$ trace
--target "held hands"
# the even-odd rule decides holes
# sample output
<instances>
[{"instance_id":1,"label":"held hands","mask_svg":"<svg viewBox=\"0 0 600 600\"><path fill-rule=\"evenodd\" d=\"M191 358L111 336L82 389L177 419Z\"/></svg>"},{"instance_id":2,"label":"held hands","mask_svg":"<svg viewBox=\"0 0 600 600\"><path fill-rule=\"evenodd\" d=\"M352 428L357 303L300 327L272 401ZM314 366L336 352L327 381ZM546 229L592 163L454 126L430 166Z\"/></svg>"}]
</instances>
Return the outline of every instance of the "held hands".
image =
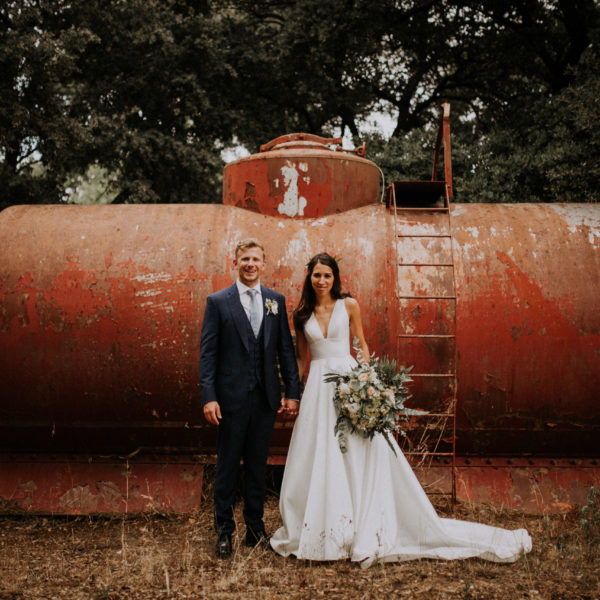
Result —
<instances>
[{"instance_id":1,"label":"held hands","mask_svg":"<svg viewBox=\"0 0 600 600\"><path fill-rule=\"evenodd\" d=\"M215 401L212 401L205 404L203 408L203 413L206 420L213 425L218 426L222 417L219 404ZM290 417L296 417L298 413L299 402L296 400L286 399L281 399L281 406L278 411L278 414L283 414Z\"/></svg>"},{"instance_id":2,"label":"held hands","mask_svg":"<svg viewBox=\"0 0 600 600\"><path fill-rule=\"evenodd\" d=\"M210 424L218 426L219 422L222 417L219 404L215 401L211 401L206 403L203 408L203 413L205 418Z\"/></svg>"},{"instance_id":3,"label":"held hands","mask_svg":"<svg viewBox=\"0 0 600 600\"><path fill-rule=\"evenodd\" d=\"M281 400L281 406L279 410L278 409L278 414L283 414L289 417L295 417L298 415L299 401L285 398Z\"/></svg>"}]
</instances>

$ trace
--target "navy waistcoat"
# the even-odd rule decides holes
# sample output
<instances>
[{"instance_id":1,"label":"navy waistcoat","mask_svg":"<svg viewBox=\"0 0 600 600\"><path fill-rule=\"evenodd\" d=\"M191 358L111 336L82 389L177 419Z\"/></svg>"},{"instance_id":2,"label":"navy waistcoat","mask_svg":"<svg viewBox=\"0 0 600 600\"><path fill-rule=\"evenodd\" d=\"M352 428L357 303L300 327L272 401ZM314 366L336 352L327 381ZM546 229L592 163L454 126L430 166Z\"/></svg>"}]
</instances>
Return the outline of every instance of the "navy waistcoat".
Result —
<instances>
[{"instance_id":1,"label":"navy waistcoat","mask_svg":"<svg viewBox=\"0 0 600 600\"><path fill-rule=\"evenodd\" d=\"M263 317L258 335L256 338L253 332L249 320L246 320L250 359L248 364L249 374L249 387L248 391L250 392L258 386L264 389L264 319Z\"/></svg>"}]
</instances>

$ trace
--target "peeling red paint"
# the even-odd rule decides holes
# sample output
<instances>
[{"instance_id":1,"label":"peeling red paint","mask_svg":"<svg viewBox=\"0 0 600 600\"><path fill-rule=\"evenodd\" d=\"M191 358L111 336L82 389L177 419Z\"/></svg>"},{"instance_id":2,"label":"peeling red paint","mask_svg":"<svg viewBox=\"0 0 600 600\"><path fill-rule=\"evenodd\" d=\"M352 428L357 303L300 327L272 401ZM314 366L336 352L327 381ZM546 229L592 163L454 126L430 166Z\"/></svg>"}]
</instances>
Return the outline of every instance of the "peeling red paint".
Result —
<instances>
[{"instance_id":1,"label":"peeling red paint","mask_svg":"<svg viewBox=\"0 0 600 600\"><path fill-rule=\"evenodd\" d=\"M457 320L459 364L459 450L488 454L523 452L559 456L565 452L591 456L598 447L596 441L600 418L597 391L600 385L600 361L596 351L600 346L597 328L600 312L597 297L600 281L598 242L590 244L590 232L598 228L600 221L597 208L584 209L578 206L551 207L543 205L499 205L493 208L484 206L458 207L453 222L457 246L459 295ZM585 212L589 225L573 226L574 215ZM547 421L560 424L560 430L548 431ZM536 223L535 244L531 243L531 225ZM503 406L498 409L494 407L501 397ZM526 437L519 430L529 432Z\"/></svg>"},{"instance_id":2,"label":"peeling red paint","mask_svg":"<svg viewBox=\"0 0 600 600\"><path fill-rule=\"evenodd\" d=\"M531 514L555 513L568 511L587 503L590 488L600 486L600 469L597 461L579 460L575 466L560 460L546 461L524 460L510 461L494 458L482 460L458 459L456 470L457 484L457 498L462 501L484 503L499 507L518 509ZM447 492L451 484L449 467L434 467L427 469L416 468L417 475L428 491Z\"/></svg>"},{"instance_id":3,"label":"peeling red paint","mask_svg":"<svg viewBox=\"0 0 600 600\"><path fill-rule=\"evenodd\" d=\"M375 164L359 156L329 149L326 139L316 138L309 142L304 140L304 134L293 134L286 142L272 146L267 144L268 150L230 163L224 169L223 204L235 206L268 215L296 218L313 218L337 213L370 204L379 196L379 171Z\"/></svg>"},{"instance_id":4,"label":"peeling red paint","mask_svg":"<svg viewBox=\"0 0 600 600\"><path fill-rule=\"evenodd\" d=\"M98 452L131 452L139 446L194 450L210 447L214 442L210 429L193 429L184 434L176 427L153 428L147 424L160 414L160 422L203 423L197 380L197 365L204 298L210 293L232 283L231 261L236 240L256 234L257 225L268 252L268 261L277 265L264 282L286 294L290 313L298 298L308 257L327 246L334 254L343 255L348 274L366 271L360 282L345 274L344 286L352 285L353 294L364 295L367 315L378 315L385 307L385 295L375 298L362 292L363 286L380 287L385 255L361 253L353 257L354 241L362 236L361 229L366 222L379 230L390 218L376 206L339 216L351 237L331 243L331 222L290 222L289 239L272 226L272 218L222 206L160 207L148 213L148 207L125 207L126 216L111 207L57 207L57 212L44 210L46 231L29 250L22 247L22 238L5 235L7 259L2 267L11 274L3 278L2 331L0 349L7 358L0 366L0 374L6 384L2 397L5 448L62 452L72 447ZM238 231L225 241L221 236L201 253L198 239L205 222L214 223L214 231ZM36 226L39 220L28 221L29 208L17 208L2 214L17 219L17 230ZM54 243L64 232L64 214L76 233L69 241L68 260ZM153 229L157 223L164 224L170 235L135 236L132 232ZM375 323L379 320L366 316L367 330L377 327L377 338L384 342L389 332ZM73 423L97 422L93 431ZM29 261L31 256L37 270L22 269ZM38 252L48 257L43 265L34 257ZM307 225L315 239L305 239ZM25 423L15 429L14 422L25 419ZM193 248L193 252L180 252L181 247ZM94 431L112 431L107 437Z\"/></svg>"},{"instance_id":5,"label":"peeling red paint","mask_svg":"<svg viewBox=\"0 0 600 600\"><path fill-rule=\"evenodd\" d=\"M204 466L195 462L178 461L176 465L165 460L159 462L139 462L133 461L111 462L106 460L91 462L79 460L75 456L57 457L53 461L38 455L35 460L21 461L9 461L5 456L0 458L3 468L0 484L0 499L15 510L39 513L78 514L149 511L165 511L192 512L200 507Z\"/></svg>"},{"instance_id":6,"label":"peeling red paint","mask_svg":"<svg viewBox=\"0 0 600 600\"><path fill-rule=\"evenodd\" d=\"M293 269L289 267L285 266L280 266L275 270L273 270L271 274L271 278L275 280L290 280L293 275Z\"/></svg>"},{"instance_id":7,"label":"peeling red paint","mask_svg":"<svg viewBox=\"0 0 600 600\"><path fill-rule=\"evenodd\" d=\"M458 350L458 447L461 454L493 457L530 454L537 457L595 456L600 423L597 391L600 387L600 307L596 299L600 283L599 235L600 209L597 205L455 205L452 212L458 296L456 316L450 302L418 300L409 305L396 297L401 285L424 292L449 289L449 279L423 267L410 274L397 266L394 216L381 205L374 204L312 219L283 218L222 205L86 206L36 206L7 208L0 216L0 380L0 451L15 453L81 453L125 456L135 451L192 455L214 453L214 431L203 424L196 373L205 296L233 282L232 259L236 242L245 237L260 237L268 252L264 283L285 294L289 313L298 301L308 259L324 249L341 258L342 286L360 301L371 350L425 370L451 369L453 357L433 340L399 341L397 332L408 327L417 333L453 334L455 319ZM97 481L118 483L114 476L90 474L61 487L64 506L98 502L99 511L115 501L109 484L96 488ZM423 380L413 383L414 405L428 409L448 395L448 383ZM399 256L408 263L447 255L448 247L419 243L404 247ZM23 506L43 491L28 491L27 482L50 482L30 473L21 465L22 477L8 495ZM408 230L444 233L437 219L415 214L399 217ZM279 427L274 435L273 460L285 453L291 428ZM469 486L481 497L494 479L489 467L481 467L482 475ZM549 466L543 485L566 490L566 477L557 479ZM569 504L569 494L556 491L555 505ZM503 472L494 484L499 491L508 485ZM47 501L58 507L58 494ZM559 248L561 261L553 260Z\"/></svg>"},{"instance_id":8,"label":"peeling red paint","mask_svg":"<svg viewBox=\"0 0 600 600\"><path fill-rule=\"evenodd\" d=\"M211 279L212 283L212 287L210 293L215 292L231 284L232 280L230 275L225 275L221 273L213 274ZM233 258L229 260L233 261Z\"/></svg>"}]
</instances>

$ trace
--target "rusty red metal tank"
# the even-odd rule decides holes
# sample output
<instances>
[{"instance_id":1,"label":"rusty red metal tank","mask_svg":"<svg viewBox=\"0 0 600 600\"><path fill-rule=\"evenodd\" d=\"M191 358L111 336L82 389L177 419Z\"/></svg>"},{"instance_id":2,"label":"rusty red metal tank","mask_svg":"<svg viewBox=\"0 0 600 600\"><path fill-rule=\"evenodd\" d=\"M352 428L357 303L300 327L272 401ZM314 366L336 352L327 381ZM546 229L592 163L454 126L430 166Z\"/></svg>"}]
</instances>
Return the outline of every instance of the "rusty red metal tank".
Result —
<instances>
[{"instance_id":1,"label":"rusty red metal tank","mask_svg":"<svg viewBox=\"0 0 600 600\"><path fill-rule=\"evenodd\" d=\"M315 147L308 148L268 148L264 153L235 162L226 169L223 205L16 206L0 212L0 455L0 508L53 512L103 512L147 509L192 510L200 501L203 465L214 453L214 431L202 422L197 374L201 325L206 295L233 282L232 258L236 242L245 237L259 237L268 249L264 283L286 295L289 312L298 300L307 259L324 249L339 258L344 288L360 301L370 346L377 354L388 353L421 372L457 369L457 436L459 496L539 510L554 510L583 501L590 485L599 482L600 384L600 206L592 204L546 205L453 205L450 214L452 237L433 241L427 235L446 231L437 213L396 213L379 202L378 168L361 156ZM454 309L442 301L405 304L404 291L431 296L450 285L442 268L403 268L411 264L444 263L452 253L456 280ZM398 332L447 333L454 327L458 362L425 337L409 343ZM272 447L272 462L283 461L292 423L278 421ZM423 407L444 393L439 384L426 378L414 382L416 396ZM304 198L303 214L287 214L279 208L296 180L298 198ZM356 183L354 176L369 178L369 188ZM328 192L312 193L318 179ZM298 175L284 178L286 168Z\"/></svg>"},{"instance_id":2,"label":"rusty red metal tank","mask_svg":"<svg viewBox=\"0 0 600 600\"><path fill-rule=\"evenodd\" d=\"M291 217L312 218L338 213L369 204L378 198L380 189L380 170L374 163L364 158L365 146L349 151L341 150L341 138L323 138L309 134L290 134L276 139L262 146L260 153L227 164L224 169L223 204L244 208L265 214Z\"/></svg>"}]
</instances>

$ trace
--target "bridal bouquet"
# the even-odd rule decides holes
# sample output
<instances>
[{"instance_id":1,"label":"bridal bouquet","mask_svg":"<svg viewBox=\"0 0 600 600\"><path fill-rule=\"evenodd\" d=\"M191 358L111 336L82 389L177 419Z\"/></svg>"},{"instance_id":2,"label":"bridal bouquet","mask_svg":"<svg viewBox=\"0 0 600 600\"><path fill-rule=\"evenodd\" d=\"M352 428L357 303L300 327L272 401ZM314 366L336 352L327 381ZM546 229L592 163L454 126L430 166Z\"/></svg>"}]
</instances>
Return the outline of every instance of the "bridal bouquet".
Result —
<instances>
[{"instance_id":1,"label":"bridal bouquet","mask_svg":"<svg viewBox=\"0 0 600 600\"><path fill-rule=\"evenodd\" d=\"M379 359L373 354L368 362L363 362L362 351L354 344L359 364L350 371L343 373L325 373L325 381L335 384L333 400L338 415L334 430L342 453L347 452L347 433L358 433L371 440L376 433L381 433L396 454L389 437L390 433L405 435L400 423L411 415L422 414L426 411L405 408L404 403L411 397L405 385L413 380L408 376L413 367L396 369L396 361L385 357Z\"/></svg>"}]
</instances>

